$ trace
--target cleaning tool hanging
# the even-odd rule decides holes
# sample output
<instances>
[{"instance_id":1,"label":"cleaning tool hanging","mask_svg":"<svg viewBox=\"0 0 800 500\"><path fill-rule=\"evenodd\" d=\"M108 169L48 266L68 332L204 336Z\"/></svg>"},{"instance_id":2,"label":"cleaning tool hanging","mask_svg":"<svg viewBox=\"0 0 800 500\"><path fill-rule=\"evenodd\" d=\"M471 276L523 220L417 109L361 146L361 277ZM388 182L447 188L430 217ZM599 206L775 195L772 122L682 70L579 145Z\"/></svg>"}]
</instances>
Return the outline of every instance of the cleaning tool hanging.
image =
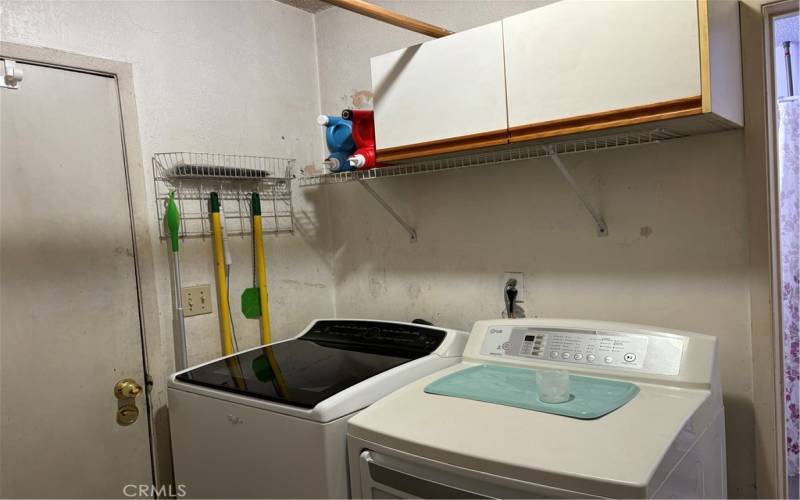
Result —
<instances>
[{"instance_id":1,"label":"cleaning tool hanging","mask_svg":"<svg viewBox=\"0 0 800 500\"><path fill-rule=\"evenodd\" d=\"M260 317L261 344L265 345L271 342L270 320L267 287L266 265L264 253L262 221L261 214L261 208L259 194L254 191L251 202L253 221L253 236L257 282L259 293Z\"/></svg>"},{"instance_id":2,"label":"cleaning tool hanging","mask_svg":"<svg viewBox=\"0 0 800 500\"><path fill-rule=\"evenodd\" d=\"M226 290L225 301L227 305L231 336L235 352L239 352L239 348L232 314L230 314L230 284L232 264L232 255L230 251L230 244L227 231L227 222L225 216L223 204L220 202L218 206L219 210L219 219L222 236L223 250L225 269L225 280ZM242 371L238 357L233 356L226 359L226 363L235 385L239 390L247 391L247 384Z\"/></svg>"},{"instance_id":3,"label":"cleaning tool hanging","mask_svg":"<svg viewBox=\"0 0 800 500\"><path fill-rule=\"evenodd\" d=\"M185 332L184 314L182 304L179 249L179 238L180 216L175 200L175 192L171 190L167 203L165 220L170 236L172 263L171 275L173 302L173 326L175 366L178 371L188 368L188 361Z\"/></svg>"},{"instance_id":4,"label":"cleaning tool hanging","mask_svg":"<svg viewBox=\"0 0 800 500\"><path fill-rule=\"evenodd\" d=\"M217 293L222 354L226 356L234 353L233 347L230 322L230 310L228 300L228 284L226 279L225 264L225 257L223 237L220 214L220 203L218 194L215 191L210 194L210 204L211 222L214 256L214 262L217 286Z\"/></svg>"},{"instance_id":5,"label":"cleaning tool hanging","mask_svg":"<svg viewBox=\"0 0 800 500\"><path fill-rule=\"evenodd\" d=\"M267 284L266 265L264 251L262 217L259 193L253 192L251 198L254 273L253 278L253 287L244 290L241 299L242 312L245 317L251 319L260 318L261 344L265 345L271 342L271 334Z\"/></svg>"},{"instance_id":6,"label":"cleaning tool hanging","mask_svg":"<svg viewBox=\"0 0 800 500\"><path fill-rule=\"evenodd\" d=\"M230 297L232 262L232 255L230 249L230 244L227 229L227 222L224 211L224 206L221 202L219 205L219 212L220 224L222 232L224 258L225 266L226 288L226 301L230 311ZM236 352L240 351L237 338L235 326L232 314L229 314L233 345Z\"/></svg>"},{"instance_id":7,"label":"cleaning tool hanging","mask_svg":"<svg viewBox=\"0 0 800 500\"><path fill-rule=\"evenodd\" d=\"M266 266L263 242L262 217L259 193L253 192L251 199L251 204L253 232L254 263L257 287L246 290L242 298L242 306L245 310L245 294L249 295L250 310L251 315L246 317L256 317L252 313L258 311L260 319L261 342L264 346L271 342L271 335L267 283ZM286 397L288 390L280 366L271 349L264 349L265 355L254 360L252 366L253 370L262 381L272 381L279 395ZM254 301L252 297L256 297L258 301Z\"/></svg>"}]
</instances>

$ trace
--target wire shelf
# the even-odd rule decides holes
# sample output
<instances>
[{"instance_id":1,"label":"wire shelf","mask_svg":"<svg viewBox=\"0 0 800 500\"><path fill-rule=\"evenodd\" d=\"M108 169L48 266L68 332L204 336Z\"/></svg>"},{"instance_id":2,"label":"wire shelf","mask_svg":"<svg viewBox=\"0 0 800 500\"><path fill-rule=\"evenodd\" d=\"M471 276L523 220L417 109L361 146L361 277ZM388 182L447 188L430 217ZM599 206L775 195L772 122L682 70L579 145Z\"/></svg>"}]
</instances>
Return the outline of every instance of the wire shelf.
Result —
<instances>
[{"instance_id":1,"label":"wire shelf","mask_svg":"<svg viewBox=\"0 0 800 500\"><path fill-rule=\"evenodd\" d=\"M156 153L153 158L153 166L155 197L160 238L165 240L169 236L164 221L169 192L175 191L175 200L181 216L180 238L203 238L211 236L209 201L211 191L218 193L228 236L243 236L252 234L251 217L251 196L255 191L259 194L261 201L263 233L292 233L294 229L291 186L292 172L295 160L283 158L183 152Z\"/></svg>"},{"instance_id":2,"label":"wire shelf","mask_svg":"<svg viewBox=\"0 0 800 500\"><path fill-rule=\"evenodd\" d=\"M560 155L604 150L657 143L686 136L660 128L646 131L633 131L619 134L581 138L558 142L542 142L516 147L506 147L466 155L439 157L366 170L314 175L299 178L299 186L304 187L392 177L423 174L462 168L495 165L511 162L547 157L555 153Z\"/></svg>"}]
</instances>

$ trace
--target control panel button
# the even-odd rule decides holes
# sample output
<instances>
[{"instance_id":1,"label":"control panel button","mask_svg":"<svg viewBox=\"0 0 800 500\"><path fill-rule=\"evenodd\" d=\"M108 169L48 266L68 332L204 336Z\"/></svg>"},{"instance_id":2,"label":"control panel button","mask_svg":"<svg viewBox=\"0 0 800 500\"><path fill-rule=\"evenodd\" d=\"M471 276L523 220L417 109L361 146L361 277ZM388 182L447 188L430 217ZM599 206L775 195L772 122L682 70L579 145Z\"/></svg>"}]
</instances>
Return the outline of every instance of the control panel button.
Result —
<instances>
[{"instance_id":1,"label":"control panel button","mask_svg":"<svg viewBox=\"0 0 800 500\"><path fill-rule=\"evenodd\" d=\"M489 327L482 342L480 353L519 361L533 363L537 360L548 360L567 364L595 366L604 366L608 369L621 368L639 370L652 371L652 366L644 367L647 356L648 340L646 335L630 332L557 328L526 326L501 325ZM381 333L368 343L384 341L409 347L425 347L432 337L428 330L420 331L416 339L405 340L412 335L399 335L408 332L398 326L381 327ZM378 326L373 324L360 325L355 333L360 341L370 327ZM682 340L676 340L673 344L679 347ZM661 359L649 364L658 366ZM346 334L353 335L349 330ZM412 328L408 331L416 331Z\"/></svg>"}]
</instances>

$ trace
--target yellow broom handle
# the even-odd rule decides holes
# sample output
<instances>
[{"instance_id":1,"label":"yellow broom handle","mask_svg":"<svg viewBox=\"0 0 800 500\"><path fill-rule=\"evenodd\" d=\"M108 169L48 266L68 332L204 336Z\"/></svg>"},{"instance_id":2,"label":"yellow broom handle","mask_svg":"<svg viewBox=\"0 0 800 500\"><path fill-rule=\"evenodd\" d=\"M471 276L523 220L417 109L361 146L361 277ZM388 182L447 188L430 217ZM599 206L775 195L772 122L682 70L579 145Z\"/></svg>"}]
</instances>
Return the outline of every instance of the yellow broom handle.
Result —
<instances>
[{"instance_id":1,"label":"yellow broom handle","mask_svg":"<svg viewBox=\"0 0 800 500\"><path fill-rule=\"evenodd\" d=\"M256 259L256 271L258 283L259 298L261 313L260 325L261 341L263 345L271 343L270 319L267 286L267 280L262 229L262 219L260 215L253 215L253 225Z\"/></svg>"},{"instance_id":2,"label":"yellow broom handle","mask_svg":"<svg viewBox=\"0 0 800 500\"><path fill-rule=\"evenodd\" d=\"M219 212L212 210L211 217L213 238L215 270L217 281L217 295L219 307L219 317L222 352L225 356L232 354L233 350L232 338L230 326L230 313L228 301L228 294L225 270L224 254L222 232Z\"/></svg>"},{"instance_id":3,"label":"yellow broom handle","mask_svg":"<svg viewBox=\"0 0 800 500\"><path fill-rule=\"evenodd\" d=\"M279 365L275 358L274 354L271 350L267 350L267 360L274 375L274 379L278 395L285 399L288 395L288 391L285 380Z\"/></svg>"},{"instance_id":4,"label":"yellow broom handle","mask_svg":"<svg viewBox=\"0 0 800 500\"><path fill-rule=\"evenodd\" d=\"M241 390L247 390L247 385L242 372L238 357L234 356L226 359L225 362L237 388Z\"/></svg>"}]
</instances>

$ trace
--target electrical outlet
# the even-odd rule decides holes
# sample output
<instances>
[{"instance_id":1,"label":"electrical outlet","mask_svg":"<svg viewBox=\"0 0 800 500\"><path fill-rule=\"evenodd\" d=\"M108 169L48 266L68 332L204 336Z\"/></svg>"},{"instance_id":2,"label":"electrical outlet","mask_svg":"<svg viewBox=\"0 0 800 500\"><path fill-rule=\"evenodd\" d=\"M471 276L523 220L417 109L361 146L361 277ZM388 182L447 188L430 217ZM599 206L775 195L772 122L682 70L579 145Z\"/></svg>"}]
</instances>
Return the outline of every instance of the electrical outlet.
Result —
<instances>
[{"instance_id":1,"label":"electrical outlet","mask_svg":"<svg viewBox=\"0 0 800 500\"><path fill-rule=\"evenodd\" d=\"M502 284L503 288L508 281L508 280L513 278L517 280L517 284L516 286L518 293L516 301L520 303L524 302L525 298L524 281L524 274L521 272L505 272L503 276L503 280Z\"/></svg>"},{"instance_id":2,"label":"electrical outlet","mask_svg":"<svg viewBox=\"0 0 800 500\"><path fill-rule=\"evenodd\" d=\"M198 285L196 286L186 287L182 288L181 294L182 298L182 304L185 317L212 313L211 285Z\"/></svg>"}]
</instances>

